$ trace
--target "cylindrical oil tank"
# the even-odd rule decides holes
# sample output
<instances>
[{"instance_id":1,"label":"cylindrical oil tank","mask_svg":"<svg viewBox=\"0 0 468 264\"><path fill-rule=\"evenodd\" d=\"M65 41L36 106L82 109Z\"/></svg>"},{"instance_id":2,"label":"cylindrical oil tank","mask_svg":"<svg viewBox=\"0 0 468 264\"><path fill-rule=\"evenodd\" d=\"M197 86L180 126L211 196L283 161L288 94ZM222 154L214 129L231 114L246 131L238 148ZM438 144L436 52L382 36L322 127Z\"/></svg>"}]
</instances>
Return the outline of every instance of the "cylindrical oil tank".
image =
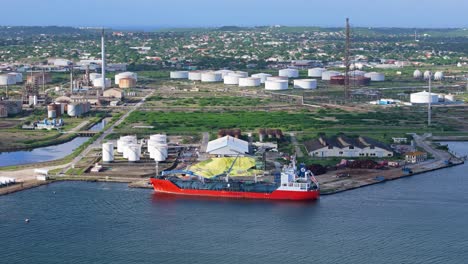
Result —
<instances>
[{"instance_id":1,"label":"cylindrical oil tank","mask_svg":"<svg viewBox=\"0 0 468 264\"><path fill-rule=\"evenodd\" d=\"M113 162L114 160L114 144L110 142L105 142L107 143L102 144L102 161L105 163Z\"/></svg>"},{"instance_id":2,"label":"cylindrical oil tank","mask_svg":"<svg viewBox=\"0 0 468 264\"><path fill-rule=\"evenodd\" d=\"M132 72L121 72L123 73L116 74L115 77L115 84L119 85L120 81L120 79L125 78L130 78L135 79L135 83L137 80L137 74Z\"/></svg>"},{"instance_id":3,"label":"cylindrical oil tank","mask_svg":"<svg viewBox=\"0 0 468 264\"><path fill-rule=\"evenodd\" d=\"M283 80L288 81L288 77L280 76L269 76L271 77L267 77L266 80L267 81L274 81Z\"/></svg>"},{"instance_id":4,"label":"cylindrical oil tank","mask_svg":"<svg viewBox=\"0 0 468 264\"><path fill-rule=\"evenodd\" d=\"M413 93L410 96L410 101L411 103L420 104L425 104L429 103L429 100L432 103L438 103L439 99L438 98L438 94L433 93L429 94L428 92L424 91L423 92Z\"/></svg>"},{"instance_id":5,"label":"cylindrical oil tank","mask_svg":"<svg viewBox=\"0 0 468 264\"><path fill-rule=\"evenodd\" d=\"M262 84L266 82L264 81L266 81L268 77L272 77L272 75L271 74L263 73L257 73L259 74L254 74L250 77L259 78L260 78Z\"/></svg>"},{"instance_id":6,"label":"cylindrical oil tank","mask_svg":"<svg viewBox=\"0 0 468 264\"><path fill-rule=\"evenodd\" d=\"M49 111L56 110L56 108L57 108L55 104L51 104L47 105L47 110Z\"/></svg>"},{"instance_id":7,"label":"cylindrical oil tank","mask_svg":"<svg viewBox=\"0 0 468 264\"><path fill-rule=\"evenodd\" d=\"M382 73L375 72L371 72L369 73L365 73L365 75L364 76L371 79L371 81L375 81L380 82L385 80L385 75Z\"/></svg>"},{"instance_id":8,"label":"cylindrical oil tank","mask_svg":"<svg viewBox=\"0 0 468 264\"><path fill-rule=\"evenodd\" d=\"M324 68L313 68L308 70L308 75L309 77L320 78L322 77L322 73L327 70Z\"/></svg>"},{"instance_id":9,"label":"cylindrical oil tank","mask_svg":"<svg viewBox=\"0 0 468 264\"><path fill-rule=\"evenodd\" d=\"M190 71L188 75L188 79L194 81L200 81L201 79L201 77L202 71Z\"/></svg>"},{"instance_id":10,"label":"cylindrical oil tank","mask_svg":"<svg viewBox=\"0 0 468 264\"><path fill-rule=\"evenodd\" d=\"M188 79L189 75L189 72L187 71L171 71L170 74L170 78L173 79Z\"/></svg>"},{"instance_id":11,"label":"cylindrical oil tank","mask_svg":"<svg viewBox=\"0 0 468 264\"><path fill-rule=\"evenodd\" d=\"M1 86L12 85L16 84L16 77L12 75L6 74L1 74L0 77L0 84Z\"/></svg>"},{"instance_id":12,"label":"cylindrical oil tank","mask_svg":"<svg viewBox=\"0 0 468 264\"><path fill-rule=\"evenodd\" d=\"M236 75L241 77L239 78L247 78L248 76L248 72L240 71L235 71L232 73L227 74L230 75Z\"/></svg>"},{"instance_id":13,"label":"cylindrical oil tank","mask_svg":"<svg viewBox=\"0 0 468 264\"><path fill-rule=\"evenodd\" d=\"M127 153L127 157L129 162L136 162L140 160L141 154L141 146L138 144L128 144L126 150L128 151Z\"/></svg>"},{"instance_id":14,"label":"cylindrical oil tank","mask_svg":"<svg viewBox=\"0 0 468 264\"><path fill-rule=\"evenodd\" d=\"M419 70L415 70L413 74L413 78L416 79L421 79L423 76L421 71Z\"/></svg>"},{"instance_id":15,"label":"cylindrical oil tank","mask_svg":"<svg viewBox=\"0 0 468 264\"><path fill-rule=\"evenodd\" d=\"M443 80L444 76L443 72L437 71L434 75L434 80L439 81Z\"/></svg>"},{"instance_id":16,"label":"cylindrical oil tank","mask_svg":"<svg viewBox=\"0 0 468 264\"><path fill-rule=\"evenodd\" d=\"M423 75L425 81L426 80L430 80L428 79L432 78L432 73L429 71L425 71Z\"/></svg>"},{"instance_id":17,"label":"cylindrical oil tank","mask_svg":"<svg viewBox=\"0 0 468 264\"><path fill-rule=\"evenodd\" d=\"M91 82L93 82L93 86L98 88L102 88L103 87L102 78L97 78L99 79L95 79ZM111 80L110 78L106 78L105 81L105 88L107 88L111 87Z\"/></svg>"},{"instance_id":18,"label":"cylindrical oil tank","mask_svg":"<svg viewBox=\"0 0 468 264\"><path fill-rule=\"evenodd\" d=\"M163 134L155 134L150 136L150 140L164 144L167 143L167 135Z\"/></svg>"},{"instance_id":19,"label":"cylindrical oil tank","mask_svg":"<svg viewBox=\"0 0 468 264\"><path fill-rule=\"evenodd\" d=\"M222 80L222 75L221 73L211 72L205 72L201 74L201 81L204 82L221 82Z\"/></svg>"},{"instance_id":20,"label":"cylindrical oil tank","mask_svg":"<svg viewBox=\"0 0 468 264\"><path fill-rule=\"evenodd\" d=\"M135 144L137 143L137 139L136 136L121 136L119 140L117 142L117 152L120 153L124 153L124 148L129 144Z\"/></svg>"},{"instance_id":21,"label":"cylindrical oil tank","mask_svg":"<svg viewBox=\"0 0 468 264\"><path fill-rule=\"evenodd\" d=\"M216 71L216 73L221 73L223 80L227 75L231 74L235 73L233 72L235 71L223 69L221 70Z\"/></svg>"},{"instance_id":22,"label":"cylindrical oil tank","mask_svg":"<svg viewBox=\"0 0 468 264\"><path fill-rule=\"evenodd\" d=\"M330 81L331 79L331 77L336 76L340 76L341 74L340 72L336 71L325 71L323 72L322 73L322 80Z\"/></svg>"},{"instance_id":23,"label":"cylindrical oil tank","mask_svg":"<svg viewBox=\"0 0 468 264\"><path fill-rule=\"evenodd\" d=\"M48 118L56 118L57 116L56 110L48 110Z\"/></svg>"},{"instance_id":24,"label":"cylindrical oil tank","mask_svg":"<svg viewBox=\"0 0 468 264\"><path fill-rule=\"evenodd\" d=\"M239 80L240 76L238 75L233 74L231 75L226 75L224 78L224 84L229 85L237 85L239 84Z\"/></svg>"},{"instance_id":25,"label":"cylindrical oil tank","mask_svg":"<svg viewBox=\"0 0 468 264\"><path fill-rule=\"evenodd\" d=\"M102 75L98 73L90 73L89 75L90 81L95 81L93 80L98 79L102 78Z\"/></svg>"},{"instance_id":26,"label":"cylindrical oil tank","mask_svg":"<svg viewBox=\"0 0 468 264\"><path fill-rule=\"evenodd\" d=\"M78 116L77 111L77 105L76 103L72 103L67 105L67 113L70 117L74 117Z\"/></svg>"},{"instance_id":27,"label":"cylindrical oil tank","mask_svg":"<svg viewBox=\"0 0 468 264\"><path fill-rule=\"evenodd\" d=\"M121 78L118 83L119 87L124 89L129 88L134 88L136 85L136 80L133 78Z\"/></svg>"},{"instance_id":28,"label":"cylindrical oil tank","mask_svg":"<svg viewBox=\"0 0 468 264\"><path fill-rule=\"evenodd\" d=\"M261 79L259 78L252 77L249 77L245 78L239 78L239 87L256 87L261 85Z\"/></svg>"},{"instance_id":29,"label":"cylindrical oil tank","mask_svg":"<svg viewBox=\"0 0 468 264\"><path fill-rule=\"evenodd\" d=\"M279 76L281 76L291 78L298 78L299 76L299 71L297 69L293 69L287 68L289 69L285 69L279 70Z\"/></svg>"},{"instance_id":30,"label":"cylindrical oil tank","mask_svg":"<svg viewBox=\"0 0 468 264\"><path fill-rule=\"evenodd\" d=\"M317 87L317 80L315 79L297 79L299 80L294 80L294 88L307 89L316 89Z\"/></svg>"},{"instance_id":31,"label":"cylindrical oil tank","mask_svg":"<svg viewBox=\"0 0 468 264\"><path fill-rule=\"evenodd\" d=\"M265 90L287 90L289 82L285 80L278 80L268 81L268 79L265 83Z\"/></svg>"}]
</instances>

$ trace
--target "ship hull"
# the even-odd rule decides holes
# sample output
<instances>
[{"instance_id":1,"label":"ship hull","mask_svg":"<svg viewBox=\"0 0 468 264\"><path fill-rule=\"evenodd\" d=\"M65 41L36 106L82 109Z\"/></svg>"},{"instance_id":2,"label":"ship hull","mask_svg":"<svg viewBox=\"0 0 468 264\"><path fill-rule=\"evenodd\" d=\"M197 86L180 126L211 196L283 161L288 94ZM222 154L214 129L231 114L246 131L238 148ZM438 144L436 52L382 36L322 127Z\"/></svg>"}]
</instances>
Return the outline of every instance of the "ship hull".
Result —
<instances>
[{"instance_id":1,"label":"ship hull","mask_svg":"<svg viewBox=\"0 0 468 264\"><path fill-rule=\"evenodd\" d=\"M195 196L215 197L219 197L241 199L254 199L277 200L294 200L298 201L309 200L315 200L319 198L320 194L319 190L303 191L294 191L276 190L270 193L252 192L243 192L224 190L211 190L189 189L182 189L177 186L170 181L165 179L150 178L151 182L156 192L161 193L178 195Z\"/></svg>"}]
</instances>

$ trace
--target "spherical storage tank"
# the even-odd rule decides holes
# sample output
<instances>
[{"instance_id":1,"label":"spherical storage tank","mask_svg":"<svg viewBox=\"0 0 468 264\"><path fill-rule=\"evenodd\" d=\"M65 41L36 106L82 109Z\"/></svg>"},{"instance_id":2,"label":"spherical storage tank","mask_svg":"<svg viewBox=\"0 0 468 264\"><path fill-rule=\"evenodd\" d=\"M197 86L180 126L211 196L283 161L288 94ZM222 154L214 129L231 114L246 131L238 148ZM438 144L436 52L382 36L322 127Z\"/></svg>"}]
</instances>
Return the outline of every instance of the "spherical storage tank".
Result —
<instances>
[{"instance_id":1,"label":"spherical storage tank","mask_svg":"<svg viewBox=\"0 0 468 264\"><path fill-rule=\"evenodd\" d=\"M224 79L222 79L222 75L221 73L211 72L205 72L201 74L201 81L204 82L220 82Z\"/></svg>"},{"instance_id":2,"label":"spherical storage tank","mask_svg":"<svg viewBox=\"0 0 468 264\"><path fill-rule=\"evenodd\" d=\"M224 84L229 85L238 85L239 83L239 78L242 78L242 75L236 74L229 74L224 77Z\"/></svg>"},{"instance_id":3,"label":"spherical storage tank","mask_svg":"<svg viewBox=\"0 0 468 264\"><path fill-rule=\"evenodd\" d=\"M422 77L423 76L421 71L419 70L415 70L413 74L413 78L416 79L421 79Z\"/></svg>"},{"instance_id":4,"label":"spherical storage tank","mask_svg":"<svg viewBox=\"0 0 468 264\"><path fill-rule=\"evenodd\" d=\"M322 73L327 70L324 68L313 68L308 70L308 76L311 77L320 78L322 77Z\"/></svg>"},{"instance_id":5,"label":"spherical storage tank","mask_svg":"<svg viewBox=\"0 0 468 264\"><path fill-rule=\"evenodd\" d=\"M171 71L170 74L170 78L173 79L188 79L189 75L189 72L187 71Z\"/></svg>"},{"instance_id":6,"label":"spherical storage tank","mask_svg":"<svg viewBox=\"0 0 468 264\"><path fill-rule=\"evenodd\" d=\"M296 69L281 69L283 70L279 70L279 76L287 77L290 78L295 78L299 77L299 71Z\"/></svg>"},{"instance_id":7,"label":"spherical storage tank","mask_svg":"<svg viewBox=\"0 0 468 264\"><path fill-rule=\"evenodd\" d=\"M253 87L260 86L261 82L261 79L259 78L252 77L248 77L246 78L239 78L239 87Z\"/></svg>"},{"instance_id":8,"label":"spherical storage tank","mask_svg":"<svg viewBox=\"0 0 468 264\"><path fill-rule=\"evenodd\" d=\"M385 79L385 75L383 73L373 72L369 72L371 73L366 73L364 76L371 79L371 81L384 81Z\"/></svg>"},{"instance_id":9,"label":"spherical storage tank","mask_svg":"<svg viewBox=\"0 0 468 264\"><path fill-rule=\"evenodd\" d=\"M131 78L135 79L136 82L137 80L137 74L132 72L121 72L123 73L116 74L115 77L115 84L119 84L120 79L125 78Z\"/></svg>"},{"instance_id":10,"label":"spherical storage tank","mask_svg":"<svg viewBox=\"0 0 468 264\"><path fill-rule=\"evenodd\" d=\"M297 80L294 80L294 88L307 89L316 89L317 87L317 80L313 79L301 79Z\"/></svg>"},{"instance_id":11,"label":"spherical storage tank","mask_svg":"<svg viewBox=\"0 0 468 264\"><path fill-rule=\"evenodd\" d=\"M190 71L188 75L188 79L194 81L200 81L201 79L201 77L202 71Z\"/></svg>"},{"instance_id":12,"label":"spherical storage tank","mask_svg":"<svg viewBox=\"0 0 468 264\"><path fill-rule=\"evenodd\" d=\"M434 93L429 94L428 92L424 91L423 92L413 93L410 96L410 101L411 103L420 104L426 104L430 102L433 103L438 103L438 94Z\"/></svg>"},{"instance_id":13,"label":"spherical storage tank","mask_svg":"<svg viewBox=\"0 0 468 264\"><path fill-rule=\"evenodd\" d=\"M256 78L260 78L261 82L261 83L265 83L265 81L266 81L268 77L272 77L272 75L270 74L263 73L259 73L257 74L253 74L252 77Z\"/></svg>"},{"instance_id":14,"label":"spherical storage tank","mask_svg":"<svg viewBox=\"0 0 468 264\"><path fill-rule=\"evenodd\" d=\"M429 71L425 71L423 75L424 79L427 80L428 80L432 77L432 73Z\"/></svg>"},{"instance_id":15,"label":"spherical storage tank","mask_svg":"<svg viewBox=\"0 0 468 264\"><path fill-rule=\"evenodd\" d=\"M444 76L443 72L438 71L438 73L437 71L434 75L434 80L439 81L443 80Z\"/></svg>"},{"instance_id":16,"label":"spherical storage tank","mask_svg":"<svg viewBox=\"0 0 468 264\"><path fill-rule=\"evenodd\" d=\"M340 74L342 73L335 71L326 71L322 72L322 80L327 80L327 81L331 80L331 77L336 76L342 75Z\"/></svg>"},{"instance_id":17,"label":"spherical storage tank","mask_svg":"<svg viewBox=\"0 0 468 264\"><path fill-rule=\"evenodd\" d=\"M265 90L287 90L289 82L285 80L271 80L273 81L267 80L265 83Z\"/></svg>"},{"instance_id":18,"label":"spherical storage tank","mask_svg":"<svg viewBox=\"0 0 468 264\"><path fill-rule=\"evenodd\" d=\"M96 87L102 88L103 86L102 78L97 78L99 79L95 79L91 82L93 82L93 86ZM105 81L105 88L107 88L111 87L111 80L110 78L106 78Z\"/></svg>"},{"instance_id":19,"label":"spherical storage tank","mask_svg":"<svg viewBox=\"0 0 468 264\"><path fill-rule=\"evenodd\" d=\"M110 142L109 142L102 144L102 161L105 163L113 162L114 160L114 144Z\"/></svg>"}]
</instances>

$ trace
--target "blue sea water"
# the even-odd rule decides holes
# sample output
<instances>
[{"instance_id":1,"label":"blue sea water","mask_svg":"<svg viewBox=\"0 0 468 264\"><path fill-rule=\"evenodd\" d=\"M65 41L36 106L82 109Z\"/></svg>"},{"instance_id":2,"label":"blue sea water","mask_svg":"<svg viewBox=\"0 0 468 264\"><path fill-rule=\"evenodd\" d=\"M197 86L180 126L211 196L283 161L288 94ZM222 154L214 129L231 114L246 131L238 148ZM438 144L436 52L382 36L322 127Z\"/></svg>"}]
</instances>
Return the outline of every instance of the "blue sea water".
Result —
<instances>
[{"instance_id":1,"label":"blue sea water","mask_svg":"<svg viewBox=\"0 0 468 264\"><path fill-rule=\"evenodd\" d=\"M150 189L132 189L123 184L75 182L60 182L13 194L0 197L0 263L223 263L444 263L467 263L468 256L468 164L328 196L323 196L319 201L310 203L205 199L197 199L156 195ZM449 143L457 153L468 153L468 143ZM24 218L29 218L31 222L25 223Z\"/></svg>"}]
</instances>

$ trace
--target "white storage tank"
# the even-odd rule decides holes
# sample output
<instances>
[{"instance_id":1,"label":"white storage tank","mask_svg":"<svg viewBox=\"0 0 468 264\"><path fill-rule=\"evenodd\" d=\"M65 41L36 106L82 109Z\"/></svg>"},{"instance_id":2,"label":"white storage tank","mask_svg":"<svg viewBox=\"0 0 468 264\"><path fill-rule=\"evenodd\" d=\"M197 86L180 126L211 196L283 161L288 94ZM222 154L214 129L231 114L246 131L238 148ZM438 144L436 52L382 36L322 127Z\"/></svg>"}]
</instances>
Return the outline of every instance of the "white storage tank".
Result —
<instances>
[{"instance_id":1,"label":"white storage tank","mask_svg":"<svg viewBox=\"0 0 468 264\"><path fill-rule=\"evenodd\" d=\"M78 112L77 108L77 104L73 103L72 104L68 104L67 107L67 114L71 117L75 117L79 115Z\"/></svg>"},{"instance_id":2,"label":"white storage tank","mask_svg":"<svg viewBox=\"0 0 468 264\"><path fill-rule=\"evenodd\" d=\"M130 144L135 144L137 143L137 139L136 136L121 136L119 140L117 142L117 152L120 153L124 153L125 147Z\"/></svg>"},{"instance_id":3,"label":"white storage tank","mask_svg":"<svg viewBox=\"0 0 468 264\"><path fill-rule=\"evenodd\" d=\"M133 143L126 146L125 150L127 153L127 157L129 162L136 162L140 160L141 154L141 147L139 144L135 144Z\"/></svg>"},{"instance_id":4,"label":"white storage tank","mask_svg":"<svg viewBox=\"0 0 468 264\"><path fill-rule=\"evenodd\" d=\"M150 136L150 140L151 140L162 143L163 144L167 143L167 135L163 134L155 134Z\"/></svg>"},{"instance_id":5,"label":"white storage tank","mask_svg":"<svg viewBox=\"0 0 468 264\"><path fill-rule=\"evenodd\" d=\"M439 98L438 94L434 93L429 94L428 92L424 91L423 92L413 93L410 96L410 101L411 103L420 104L426 104L430 102L433 103L438 103L439 99Z\"/></svg>"},{"instance_id":6,"label":"white storage tank","mask_svg":"<svg viewBox=\"0 0 468 264\"><path fill-rule=\"evenodd\" d=\"M202 71L190 71L188 75L188 79L194 81L200 81L201 79Z\"/></svg>"},{"instance_id":7,"label":"white storage tank","mask_svg":"<svg viewBox=\"0 0 468 264\"><path fill-rule=\"evenodd\" d=\"M267 77L266 80L267 81L274 81L283 80L287 81L289 80L288 77L278 76L269 76L271 77Z\"/></svg>"},{"instance_id":8,"label":"white storage tank","mask_svg":"<svg viewBox=\"0 0 468 264\"><path fill-rule=\"evenodd\" d=\"M437 71L434 75L434 80L438 81L442 81L444 77L444 76L443 72Z\"/></svg>"},{"instance_id":9,"label":"white storage tank","mask_svg":"<svg viewBox=\"0 0 468 264\"><path fill-rule=\"evenodd\" d=\"M12 75L8 74L1 74L0 77L0 84L1 86L12 85L16 84L16 77Z\"/></svg>"},{"instance_id":10,"label":"white storage tank","mask_svg":"<svg viewBox=\"0 0 468 264\"><path fill-rule=\"evenodd\" d=\"M338 76L342 75L340 72L336 71L326 71L322 72L322 80L325 80L328 81L332 79L330 78L334 76Z\"/></svg>"},{"instance_id":11,"label":"white storage tank","mask_svg":"<svg viewBox=\"0 0 468 264\"><path fill-rule=\"evenodd\" d=\"M201 74L201 81L204 82L220 82L224 79L222 79L222 75L221 73L211 72L205 72Z\"/></svg>"},{"instance_id":12,"label":"white storage tank","mask_svg":"<svg viewBox=\"0 0 468 264\"><path fill-rule=\"evenodd\" d=\"M102 78L102 75L98 73L91 73L89 74L90 78L90 81L94 81L94 80Z\"/></svg>"},{"instance_id":13,"label":"white storage tank","mask_svg":"<svg viewBox=\"0 0 468 264\"><path fill-rule=\"evenodd\" d=\"M116 74L115 77L115 84L119 85L120 79L129 78L131 78L135 80L136 82L137 80L137 74L132 72L121 72L123 73Z\"/></svg>"},{"instance_id":14,"label":"white storage tank","mask_svg":"<svg viewBox=\"0 0 468 264\"><path fill-rule=\"evenodd\" d=\"M247 78L248 76L248 72L240 71L235 71L232 73L227 74L230 75L236 75L241 77L239 78Z\"/></svg>"},{"instance_id":15,"label":"white storage tank","mask_svg":"<svg viewBox=\"0 0 468 264\"><path fill-rule=\"evenodd\" d=\"M318 68L313 68L308 70L308 75L309 77L320 78L322 77L322 73L327 70L324 68L320 68L316 67Z\"/></svg>"},{"instance_id":16,"label":"white storage tank","mask_svg":"<svg viewBox=\"0 0 468 264\"><path fill-rule=\"evenodd\" d=\"M421 71L419 70L415 70L413 74L413 78L416 79L421 79L423 76Z\"/></svg>"},{"instance_id":17,"label":"white storage tank","mask_svg":"<svg viewBox=\"0 0 468 264\"><path fill-rule=\"evenodd\" d=\"M369 72L371 73L366 73L364 76L371 79L371 81L379 81L377 82L384 81L385 79L385 75L383 73L373 72Z\"/></svg>"},{"instance_id":18,"label":"white storage tank","mask_svg":"<svg viewBox=\"0 0 468 264\"><path fill-rule=\"evenodd\" d=\"M188 71L171 71L170 74L170 78L173 79L188 79L189 73Z\"/></svg>"},{"instance_id":19,"label":"white storage tank","mask_svg":"<svg viewBox=\"0 0 468 264\"><path fill-rule=\"evenodd\" d=\"M269 81L268 79L265 83L265 90L287 90L289 82L285 80L275 80Z\"/></svg>"},{"instance_id":20,"label":"white storage tank","mask_svg":"<svg viewBox=\"0 0 468 264\"><path fill-rule=\"evenodd\" d=\"M290 68L286 69L279 70L279 76L281 76L291 78L298 78L299 76L299 71L296 69L288 69Z\"/></svg>"},{"instance_id":21,"label":"white storage tank","mask_svg":"<svg viewBox=\"0 0 468 264\"><path fill-rule=\"evenodd\" d=\"M317 80L315 79L297 79L299 80L294 80L294 88L305 89L316 89L317 87Z\"/></svg>"},{"instance_id":22,"label":"white storage tank","mask_svg":"<svg viewBox=\"0 0 468 264\"><path fill-rule=\"evenodd\" d=\"M259 78L260 78L261 82L261 83L265 83L265 81L266 81L268 77L272 77L272 75L271 74L263 73L257 73L259 74L254 74L250 77Z\"/></svg>"},{"instance_id":23,"label":"white storage tank","mask_svg":"<svg viewBox=\"0 0 468 264\"><path fill-rule=\"evenodd\" d=\"M428 79L432 78L432 73L429 71L425 71L423 75L425 81L426 80L430 80Z\"/></svg>"},{"instance_id":24,"label":"white storage tank","mask_svg":"<svg viewBox=\"0 0 468 264\"><path fill-rule=\"evenodd\" d=\"M252 77L249 77L245 78L239 78L239 87L256 87L261 85L261 79L259 78Z\"/></svg>"},{"instance_id":25,"label":"white storage tank","mask_svg":"<svg viewBox=\"0 0 468 264\"><path fill-rule=\"evenodd\" d=\"M236 74L229 74L231 75L226 75L224 78L224 84L229 85L238 85L239 83L239 78L241 78L241 76Z\"/></svg>"},{"instance_id":26,"label":"white storage tank","mask_svg":"<svg viewBox=\"0 0 468 264\"><path fill-rule=\"evenodd\" d=\"M103 87L102 78L97 78L99 79L94 79L92 82L94 87L98 88L102 88ZM105 78L105 88L107 88L111 87L111 79L109 78Z\"/></svg>"},{"instance_id":27,"label":"white storage tank","mask_svg":"<svg viewBox=\"0 0 468 264\"><path fill-rule=\"evenodd\" d=\"M109 142L102 144L102 161L105 163L113 162L114 160L114 144L110 142Z\"/></svg>"},{"instance_id":28,"label":"white storage tank","mask_svg":"<svg viewBox=\"0 0 468 264\"><path fill-rule=\"evenodd\" d=\"M232 74L235 72L231 70L227 70L224 69L216 71L216 73L220 73L221 74L223 79L224 79L227 75Z\"/></svg>"}]
</instances>

